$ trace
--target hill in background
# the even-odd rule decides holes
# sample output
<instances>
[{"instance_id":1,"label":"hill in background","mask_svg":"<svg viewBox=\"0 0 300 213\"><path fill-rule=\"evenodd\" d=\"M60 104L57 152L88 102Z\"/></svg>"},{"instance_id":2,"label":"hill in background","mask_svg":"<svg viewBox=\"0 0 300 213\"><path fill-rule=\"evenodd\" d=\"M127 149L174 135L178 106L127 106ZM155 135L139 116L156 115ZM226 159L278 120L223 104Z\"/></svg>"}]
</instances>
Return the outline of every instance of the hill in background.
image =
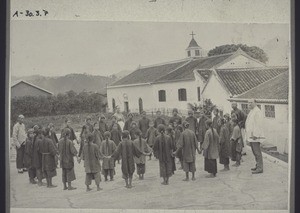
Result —
<instances>
[{"instance_id":1,"label":"hill in background","mask_svg":"<svg viewBox=\"0 0 300 213\"><path fill-rule=\"evenodd\" d=\"M24 80L47 90L55 94L62 93L72 90L78 93L83 91L92 92L98 92L106 95L106 87L113 83L117 79L112 77L107 77L94 75L84 74L68 74L68 75L56 77L47 77L40 75L36 75L20 77L12 76L11 82L13 83L19 80Z\"/></svg>"}]
</instances>

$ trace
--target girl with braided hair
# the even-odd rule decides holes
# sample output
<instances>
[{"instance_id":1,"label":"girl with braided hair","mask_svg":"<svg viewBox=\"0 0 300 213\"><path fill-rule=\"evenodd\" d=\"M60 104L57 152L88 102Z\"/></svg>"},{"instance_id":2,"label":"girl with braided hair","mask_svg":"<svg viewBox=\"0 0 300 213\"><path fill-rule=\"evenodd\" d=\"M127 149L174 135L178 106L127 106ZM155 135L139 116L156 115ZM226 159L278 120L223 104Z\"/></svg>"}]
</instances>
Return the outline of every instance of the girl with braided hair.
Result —
<instances>
[{"instance_id":1,"label":"girl with braided hair","mask_svg":"<svg viewBox=\"0 0 300 213\"><path fill-rule=\"evenodd\" d=\"M137 139L134 140L133 143L140 151L150 154L152 151L152 150L148 144L147 144L146 140L142 138L142 134L141 130L137 130L135 133ZM140 157L135 157L134 155L134 162L136 163L137 169L137 174L139 175L139 179L142 180L144 179L145 167L146 160L145 155L142 154Z\"/></svg>"},{"instance_id":2,"label":"girl with braided hair","mask_svg":"<svg viewBox=\"0 0 300 213\"><path fill-rule=\"evenodd\" d=\"M153 151L156 153L159 160L160 171L160 175L163 179L162 185L168 185L169 183L169 177L171 177L173 173L173 163L172 165L173 160L172 155L173 145L170 136L166 135L165 132L165 126L161 124L158 127L158 131L160 135L157 136L153 147Z\"/></svg>"},{"instance_id":3,"label":"girl with braided hair","mask_svg":"<svg viewBox=\"0 0 300 213\"><path fill-rule=\"evenodd\" d=\"M204 150L204 154L205 160L204 170L211 174L205 177L209 178L213 178L216 177L217 169L217 163L216 159L219 158L219 136L216 129L213 128L213 123L211 119L208 119L206 122L207 131L206 131L203 144L202 145L202 149Z\"/></svg>"},{"instance_id":4,"label":"girl with braided hair","mask_svg":"<svg viewBox=\"0 0 300 213\"><path fill-rule=\"evenodd\" d=\"M122 140L115 151L110 157L114 158L115 159L119 159L120 156L122 160L121 163L121 168L123 176L125 180L126 186L124 187L128 188L132 188L132 177L135 170L134 161L134 156L139 157L143 154L147 156L147 153L144 153L139 150L133 143L130 139L129 136L129 131L125 130L122 134Z\"/></svg>"},{"instance_id":5,"label":"girl with braided hair","mask_svg":"<svg viewBox=\"0 0 300 213\"><path fill-rule=\"evenodd\" d=\"M75 180L76 179L74 169L74 156L76 156L78 161L79 159L77 156L77 151L73 143L70 139L72 133L70 129L66 128L65 127L62 137L59 141L58 146L60 162L60 166L62 169L62 181L64 186L63 190L73 190L77 188L73 187L72 188L71 182ZM68 188L67 186L68 183Z\"/></svg>"},{"instance_id":6,"label":"girl with braided hair","mask_svg":"<svg viewBox=\"0 0 300 213\"><path fill-rule=\"evenodd\" d=\"M102 172L105 178L105 181L109 180L107 178L109 174L110 177L110 181L113 181L113 177L115 173L115 163L113 158L105 158L112 155L116 149L116 145L113 140L110 140L111 134L109 131L105 131L107 132L104 132L104 140L101 144L100 151L104 158L103 157L102 166Z\"/></svg>"}]
</instances>

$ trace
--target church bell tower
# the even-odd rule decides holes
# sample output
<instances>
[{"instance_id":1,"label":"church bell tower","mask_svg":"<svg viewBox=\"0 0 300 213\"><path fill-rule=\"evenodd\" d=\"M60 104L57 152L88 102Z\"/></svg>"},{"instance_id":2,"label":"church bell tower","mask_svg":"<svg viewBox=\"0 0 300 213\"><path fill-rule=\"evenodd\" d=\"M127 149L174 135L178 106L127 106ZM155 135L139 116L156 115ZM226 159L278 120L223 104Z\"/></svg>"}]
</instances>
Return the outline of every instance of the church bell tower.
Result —
<instances>
[{"instance_id":1,"label":"church bell tower","mask_svg":"<svg viewBox=\"0 0 300 213\"><path fill-rule=\"evenodd\" d=\"M191 58L200 57L204 57L206 56L202 48L199 46L194 38L194 35L197 35L192 32L192 34L189 34L193 37L192 38L189 44L189 45L186 50L187 56L187 57Z\"/></svg>"}]
</instances>

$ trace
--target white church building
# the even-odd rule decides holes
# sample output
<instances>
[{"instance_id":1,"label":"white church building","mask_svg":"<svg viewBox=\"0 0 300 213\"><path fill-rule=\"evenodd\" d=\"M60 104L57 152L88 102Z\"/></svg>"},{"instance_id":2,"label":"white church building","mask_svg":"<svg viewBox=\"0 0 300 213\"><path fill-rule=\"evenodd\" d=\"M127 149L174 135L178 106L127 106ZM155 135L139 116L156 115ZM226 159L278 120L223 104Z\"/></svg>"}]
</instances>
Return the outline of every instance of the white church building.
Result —
<instances>
[{"instance_id":1,"label":"white church building","mask_svg":"<svg viewBox=\"0 0 300 213\"><path fill-rule=\"evenodd\" d=\"M181 60L174 61L146 66L141 66L131 73L107 87L107 98L109 111L113 111L116 106L120 107L121 111L138 113L144 110L148 112L154 112L159 109L163 112L170 112L175 106L182 115L186 115L188 110L188 103L195 104L202 104L204 99L209 99L224 113L230 113L231 109L231 104L228 99L238 96L274 78L282 73L288 72L288 67L269 67L265 64L251 57L239 48L236 52L213 56L207 56L204 51L197 43L193 37L186 50L187 57Z\"/></svg>"}]
</instances>

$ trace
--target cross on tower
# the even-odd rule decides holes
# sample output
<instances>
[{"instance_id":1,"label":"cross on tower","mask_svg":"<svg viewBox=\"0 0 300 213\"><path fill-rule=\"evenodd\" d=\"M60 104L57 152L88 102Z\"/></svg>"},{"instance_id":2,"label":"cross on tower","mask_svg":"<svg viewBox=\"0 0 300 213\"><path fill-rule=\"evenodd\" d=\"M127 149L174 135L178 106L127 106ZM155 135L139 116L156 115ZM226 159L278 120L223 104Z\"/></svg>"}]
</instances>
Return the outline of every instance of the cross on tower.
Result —
<instances>
[{"instance_id":1,"label":"cross on tower","mask_svg":"<svg viewBox=\"0 0 300 213\"><path fill-rule=\"evenodd\" d=\"M193 32L192 30L192 34L189 34L193 36L191 37L194 38L194 35L197 35L193 33Z\"/></svg>"}]
</instances>

